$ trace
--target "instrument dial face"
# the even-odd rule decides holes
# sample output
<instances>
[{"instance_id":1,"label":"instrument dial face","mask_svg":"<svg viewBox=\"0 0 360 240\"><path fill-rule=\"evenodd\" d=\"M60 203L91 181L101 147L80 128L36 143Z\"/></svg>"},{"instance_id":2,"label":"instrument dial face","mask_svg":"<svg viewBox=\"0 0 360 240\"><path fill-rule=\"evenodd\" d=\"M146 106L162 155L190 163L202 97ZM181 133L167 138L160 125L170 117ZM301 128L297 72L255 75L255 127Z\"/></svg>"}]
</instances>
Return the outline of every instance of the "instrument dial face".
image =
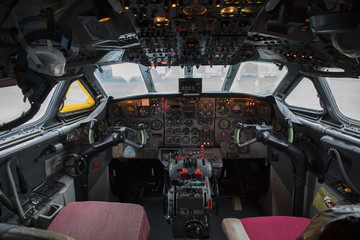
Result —
<instances>
[{"instance_id":1,"label":"instrument dial face","mask_svg":"<svg viewBox=\"0 0 360 240\"><path fill-rule=\"evenodd\" d=\"M226 115L229 111L229 110L228 106L223 105L219 105L221 106L218 106L217 111L220 115Z\"/></svg>"},{"instance_id":2,"label":"instrument dial face","mask_svg":"<svg viewBox=\"0 0 360 240\"><path fill-rule=\"evenodd\" d=\"M135 116L137 112L136 107L137 106L130 104L128 104L123 107L124 113L127 116L132 117L130 116Z\"/></svg>"},{"instance_id":3,"label":"instrument dial face","mask_svg":"<svg viewBox=\"0 0 360 240\"><path fill-rule=\"evenodd\" d=\"M187 124L185 125L189 127L193 126L194 123L193 120L186 120L185 124Z\"/></svg>"},{"instance_id":4,"label":"instrument dial face","mask_svg":"<svg viewBox=\"0 0 360 240\"><path fill-rule=\"evenodd\" d=\"M182 140L182 143L186 144L190 143L190 138L188 136L184 136Z\"/></svg>"},{"instance_id":5,"label":"instrument dial face","mask_svg":"<svg viewBox=\"0 0 360 240\"><path fill-rule=\"evenodd\" d=\"M232 105L231 109L232 113L238 115L242 114L244 110L244 106L242 104L236 103Z\"/></svg>"},{"instance_id":6,"label":"instrument dial face","mask_svg":"<svg viewBox=\"0 0 360 240\"><path fill-rule=\"evenodd\" d=\"M191 129L191 134L196 135L199 133L199 129L195 127Z\"/></svg>"},{"instance_id":7,"label":"instrument dial face","mask_svg":"<svg viewBox=\"0 0 360 240\"><path fill-rule=\"evenodd\" d=\"M174 126L175 122L174 124L174 120L167 120L166 122L167 126L171 127Z\"/></svg>"},{"instance_id":8,"label":"instrument dial face","mask_svg":"<svg viewBox=\"0 0 360 240\"><path fill-rule=\"evenodd\" d=\"M116 105L114 105L110 110L112 114L113 115L117 117L120 117L122 113L121 108Z\"/></svg>"},{"instance_id":9,"label":"instrument dial face","mask_svg":"<svg viewBox=\"0 0 360 240\"><path fill-rule=\"evenodd\" d=\"M198 103L197 105L197 109L200 110L205 108L205 104L203 103Z\"/></svg>"},{"instance_id":10,"label":"instrument dial face","mask_svg":"<svg viewBox=\"0 0 360 240\"><path fill-rule=\"evenodd\" d=\"M152 121L151 124L151 129L156 130L160 130L162 127L162 122L160 120L156 119Z\"/></svg>"},{"instance_id":11,"label":"instrument dial face","mask_svg":"<svg viewBox=\"0 0 360 240\"><path fill-rule=\"evenodd\" d=\"M193 144L197 144L199 142L199 138L196 136L195 136L191 138L191 143Z\"/></svg>"},{"instance_id":12,"label":"instrument dial face","mask_svg":"<svg viewBox=\"0 0 360 240\"><path fill-rule=\"evenodd\" d=\"M223 119L219 121L218 125L220 129L225 130L223 129L228 129L230 125L230 121L226 119Z\"/></svg>"},{"instance_id":13,"label":"instrument dial face","mask_svg":"<svg viewBox=\"0 0 360 240\"><path fill-rule=\"evenodd\" d=\"M214 106L214 104L212 103L208 103L206 106L206 108L212 110Z\"/></svg>"},{"instance_id":14,"label":"instrument dial face","mask_svg":"<svg viewBox=\"0 0 360 240\"><path fill-rule=\"evenodd\" d=\"M143 117L147 117L149 114L149 107L147 106L143 106L139 108L138 113L139 111L139 116Z\"/></svg>"},{"instance_id":15,"label":"instrument dial face","mask_svg":"<svg viewBox=\"0 0 360 240\"><path fill-rule=\"evenodd\" d=\"M184 129L183 127L183 133L184 135L188 135L190 132L190 128L185 127Z\"/></svg>"},{"instance_id":16,"label":"instrument dial face","mask_svg":"<svg viewBox=\"0 0 360 240\"><path fill-rule=\"evenodd\" d=\"M229 137L229 133L226 131L223 131L219 132L219 133L218 137L219 141L227 141Z\"/></svg>"}]
</instances>

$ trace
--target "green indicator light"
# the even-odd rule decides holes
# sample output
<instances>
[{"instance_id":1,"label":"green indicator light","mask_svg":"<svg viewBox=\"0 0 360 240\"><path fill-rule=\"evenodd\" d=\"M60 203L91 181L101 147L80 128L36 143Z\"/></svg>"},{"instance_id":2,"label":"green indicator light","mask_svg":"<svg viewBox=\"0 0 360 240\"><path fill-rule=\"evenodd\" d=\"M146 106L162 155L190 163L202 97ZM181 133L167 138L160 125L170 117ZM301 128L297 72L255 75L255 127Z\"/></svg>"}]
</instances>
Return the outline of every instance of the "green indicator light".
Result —
<instances>
[{"instance_id":1,"label":"green indicator light","mask_svg":"<svg viewBox=\"0 0 360 240\"><path fill-rule=\"evenodd\" d=\"M199 185L201 183L198 181L196 181L196 184Z\"/></svg>"}]
</instances>

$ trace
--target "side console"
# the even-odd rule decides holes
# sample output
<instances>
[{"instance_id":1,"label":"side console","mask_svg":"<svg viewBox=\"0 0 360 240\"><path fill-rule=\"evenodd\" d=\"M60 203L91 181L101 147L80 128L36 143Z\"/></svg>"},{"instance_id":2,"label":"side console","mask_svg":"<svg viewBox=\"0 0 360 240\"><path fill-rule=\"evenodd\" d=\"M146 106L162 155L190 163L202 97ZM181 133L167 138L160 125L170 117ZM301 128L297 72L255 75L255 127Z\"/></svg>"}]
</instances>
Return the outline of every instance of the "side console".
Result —
<instances>
[{"instance_id":1,"label":"side console","mask_svg":"<svg viewBox=\"0 0 360 240\"><path fill-rule=\"evenodd\" d=\"M184 150L165 155L167 159L169 177L164 189L164 209L165 219L172 224L174 238L180 238L205 239L210 236L211 213L216 212L218 207L218 188L216 179L220 175L222 164L221 159L206 159L203 146L201 151Z\"/></svg>"}]
</instances>

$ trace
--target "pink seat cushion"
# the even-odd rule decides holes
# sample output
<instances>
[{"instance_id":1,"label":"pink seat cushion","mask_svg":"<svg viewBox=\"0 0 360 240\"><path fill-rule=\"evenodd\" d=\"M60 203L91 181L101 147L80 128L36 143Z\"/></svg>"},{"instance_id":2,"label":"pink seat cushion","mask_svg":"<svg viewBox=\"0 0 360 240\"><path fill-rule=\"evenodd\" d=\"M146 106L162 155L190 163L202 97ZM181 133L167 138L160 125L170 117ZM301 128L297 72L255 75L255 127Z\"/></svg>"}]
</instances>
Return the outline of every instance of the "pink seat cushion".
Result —
<instances>
[{"instance_id":1,"label":"pink seat cushion","mask_svg":"<svg viewBox=\"0 0 360 240\"><path fill-rule=\"evenodd\" d=\"M275 216L271 217L259 217L240 219L248 235L251 240L295 240L302 232L309 223L310 219L298 217Z\"/></svg>"},{"instance_id":2,"label":"pink seat cushion","mask_svg":"<svg viewBox=\"0 0 360 240\"><path fill-rule=\"evenodd\" d=\"M86 202L74 202L67 205L58 215L49 226L48 230L51 231L67 235L78 240L105 239L144 240L147 239L150 230L150 226L147 217L146 213L143 207L139 205L125 203L93 202L90 201Z\"/></svg>"}]
</instances>

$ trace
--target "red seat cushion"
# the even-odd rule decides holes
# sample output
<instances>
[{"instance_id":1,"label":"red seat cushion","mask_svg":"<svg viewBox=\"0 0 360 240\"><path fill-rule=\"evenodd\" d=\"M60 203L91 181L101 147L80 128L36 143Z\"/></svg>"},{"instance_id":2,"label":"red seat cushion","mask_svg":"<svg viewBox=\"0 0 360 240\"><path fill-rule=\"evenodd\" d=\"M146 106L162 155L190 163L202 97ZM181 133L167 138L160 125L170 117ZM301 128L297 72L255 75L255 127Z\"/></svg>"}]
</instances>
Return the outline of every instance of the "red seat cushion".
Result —
<instances>
[{"instance_id":1,"label":"red seat cushion","mask_svg":"<svg viewBox=\"0 0 360 240\"><path fill-rule=\"evenodd\" d=\"M272 217L259 217L240 219L248 235L251 240L295 240L302 232L305 228L310 222L310 219L298 217L274 216Z\"/></svg>"},{"instance_id":2,"label":"red seat cushion","mask_svg":"<svg viewBox=\"0 0 360 240\"><path fill-rule=\"evenodd\" d=\"M105 239L144 240L147 239L150 229L150 227L145 210L142 206L134 204L123 203L95 202L90 201L86 202L74 202L67 205L58 215L49 226L48 230L70 236L78 240Z\"/></svg>"}]
</instances>

